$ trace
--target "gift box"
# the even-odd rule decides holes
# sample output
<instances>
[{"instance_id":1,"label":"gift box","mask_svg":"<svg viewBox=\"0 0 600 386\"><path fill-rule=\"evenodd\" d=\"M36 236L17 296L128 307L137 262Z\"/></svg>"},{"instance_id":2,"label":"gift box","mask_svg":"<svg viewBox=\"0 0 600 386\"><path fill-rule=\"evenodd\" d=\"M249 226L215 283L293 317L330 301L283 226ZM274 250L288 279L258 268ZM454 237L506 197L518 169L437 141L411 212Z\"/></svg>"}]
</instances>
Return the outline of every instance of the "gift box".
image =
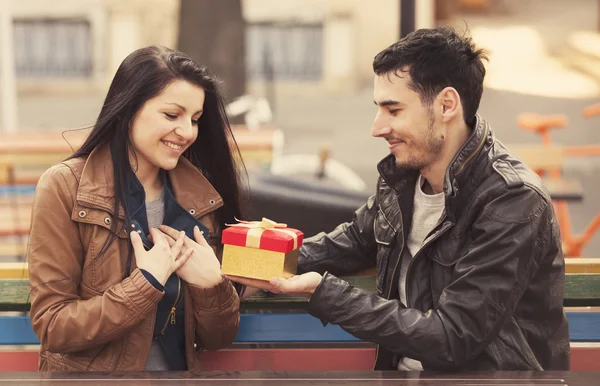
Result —
<instances>
[{"instance_id":1,"label":"gift box","mask_svg":"<svg viewBox=\"0 0 600 386\"><path fill-rule=\"evenodd\" d=\"M287 278L296 274L299 252L298 248L302 245L303 233L297 229L288 228L286 224L280 224L263 217L262 221L242 221L236 224L229 225L222 233L222 241L224 245L221 270L224 274L264 280L268 280L273 277L282 277Z\"/></svg>"}]
</instances>

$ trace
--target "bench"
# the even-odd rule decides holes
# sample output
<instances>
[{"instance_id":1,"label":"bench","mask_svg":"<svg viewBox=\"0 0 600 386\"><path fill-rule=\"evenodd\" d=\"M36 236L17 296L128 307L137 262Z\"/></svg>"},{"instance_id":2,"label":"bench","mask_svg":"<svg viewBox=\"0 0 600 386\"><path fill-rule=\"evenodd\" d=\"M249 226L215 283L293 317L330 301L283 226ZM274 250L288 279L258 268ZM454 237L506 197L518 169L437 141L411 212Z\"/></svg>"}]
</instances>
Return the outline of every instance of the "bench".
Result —
<instances>
[{"instance_id":1,"label":"bench","mask_svg":"<svg viewBox=\"0 0 600 386\"><path fill-rule=\"evenodd\" d=\"M35 185L44 170L68 157L74 150L79 148L89 133L89 129L63 132L54 131L39 133L0 134L0 262L12 260L24 260L27 238L29 232L31 209ZM269 169L273 158L281 155L283 144L283 135L280 130L269 126L264 126L257 130L250 130L240 125L233 125L232 130L247 171L264 171Z\"/></svg>"},{"instance_id":2,"label":"bench","mask_svg":"<svg viewBox=\"0 0 600 386\"><path fill-rule=\"evenodd\" d=\"M67 131L53 131L29 133L5 134L0 134L0 184L14 185L35 184L44 170L66 158L79 148L89 133L91 129L76 129ZM248 169L268 169L273 158L281 154L284 138L281 130L271 126L264 126L257 130L250 130L242 125L232 125L232 131L245 163Z\"/></svg>"},{"instance_id":3,"label":"bench","mask_svg":"<svg viewBox=\"0 0 600 386\"><path fill-rule=\"evenodd\" d=\"M565 179L559 176L564 166L565 158L565 150L562 146L556 145L507 145L508 149L516 155L529 167L542 176L546 172L552 173L552 178L543 178L543 183L553 200L576 201L581 201L583 198L583 188L580 181L572 179Z\"/></svg>"},{"instance_id":4,"label":"bench","mask_svg":"<svg viewBox=\"0 0 600 386\"><path fill-rule=\"evenodd\" d=\"M242 302L240 330L234 344L228 348L215 352L203 352L199 354L205 370L235 370L239 371L262 370L323 370L371 370L374 362L375 350L373 345L359 340L334 325L323 327L320 321L306 313L306 299L291 296L271 295L262 293ZM571 370L587 370L596 369L600 359L600 308L594 308L600 305L600 274L568 274L565 287L565 306L570 324L572 353ZM11 272L18 278L0 280L0 311L13 311L12 315L0 316L0 371L34 371L37 367L37 351L39 342L33 333L28 316L13 313L28 311L28 280L19 278L19 267L13 267ZM346 277L349 282L368 291L375 291L375 282L373 276ZM23 272L20 277L27 277Z\"/></svg>"}]
</instances>

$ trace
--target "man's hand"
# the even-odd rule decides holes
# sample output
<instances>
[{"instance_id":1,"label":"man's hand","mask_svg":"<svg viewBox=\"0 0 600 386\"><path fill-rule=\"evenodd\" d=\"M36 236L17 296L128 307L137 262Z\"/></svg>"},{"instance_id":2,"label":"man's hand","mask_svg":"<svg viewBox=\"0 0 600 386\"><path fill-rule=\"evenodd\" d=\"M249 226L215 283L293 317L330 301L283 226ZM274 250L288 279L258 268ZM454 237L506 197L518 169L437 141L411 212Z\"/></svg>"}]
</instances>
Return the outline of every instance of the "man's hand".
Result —
<instances>
[{"instance_id":1,"label":"man's hand","mask_svg":"<svg viewBox=\"0 0 600 386\"><path fill-rule=\"evenodd\" d=\"M236 276L224 275L230 280L248 286L268 291L277 294L286 294L311 298L322 279L322 277L319 273L313 272L309 272L304 274L296 276L293 276L287 279L276 277L272 278L268 281L256 279L247 278Z\"/></svg>"}]
</instances>

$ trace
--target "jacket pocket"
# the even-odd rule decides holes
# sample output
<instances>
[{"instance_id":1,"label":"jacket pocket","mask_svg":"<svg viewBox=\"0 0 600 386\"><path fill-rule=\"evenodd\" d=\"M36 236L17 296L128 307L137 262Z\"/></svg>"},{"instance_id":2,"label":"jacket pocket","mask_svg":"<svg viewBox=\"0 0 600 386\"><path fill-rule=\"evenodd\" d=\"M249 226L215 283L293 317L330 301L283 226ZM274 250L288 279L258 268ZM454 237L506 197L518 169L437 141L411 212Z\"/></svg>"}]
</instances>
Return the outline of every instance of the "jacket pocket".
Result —
<instances>
[{"instance_id":1,"label":"jacket pocket","mask_svg":"<svg viewBox=\"0 0 600 386\"><path fill-rule=\"evenodd\" d=\"M543 369L532 350L530 344L525 337L515 318L511 317L504 327L500 331L497 338L490 344L495 349L494 353L497 355L503 370L527 370L542 371Z\"/></svg>"},{"instance_id":2,"label":"jacket pocket","mask_svg":"<svg viewBox=\"0 0 600 386\"><path fill-rule=\"evenodd\" d=\"M378 294L381 295L384 290L384 285L388 267L390 255L395 243L397 231L386 217L382 210L380 208L374 221L374 230L375 240L377 244L377 255L376 259L377 267L377 272L376 283Z\"/></svg>"},{"instance_id":3,"label":"jacket pocket","mask_svg":"<svg viewBox=\"0 0 600 386\"><path fill-rule=\"evenodd\" d=\"M39 367L40 371L74 371L78 372L87 371L115 371L120 364L119 360L127 345L127 334L125 337L103 344L79 351L70 353L54 353L46 351L40 354L40 358Z\"/></svg>"},{"instance_id":4,"label":"jacket pocket","mask_svg":"<svg viewBox=\"0 0 600 386\"><path fill-rule=\"evenodd\" d=\"M459 252L453 247L449 241L444 240L437 245L430 247L429 250L424 251L430 262L431 271L430 274L430 284L433 303L436 309L442 293L447 285L455 280L455 267L460 258L458 254Z\"/></svg>"},{"instance_id":5,"label":"jacket pocket","mask_svg":"<svg viewBox=\"0 0 600 386\"><path fill-rule=\"evenodd\" d=\"M70 372L81 372L87 370L84 366L67 358L64 354L56 353L44 352L40 354L39 371L43 371Z\"/></svg>"}]
</instances>

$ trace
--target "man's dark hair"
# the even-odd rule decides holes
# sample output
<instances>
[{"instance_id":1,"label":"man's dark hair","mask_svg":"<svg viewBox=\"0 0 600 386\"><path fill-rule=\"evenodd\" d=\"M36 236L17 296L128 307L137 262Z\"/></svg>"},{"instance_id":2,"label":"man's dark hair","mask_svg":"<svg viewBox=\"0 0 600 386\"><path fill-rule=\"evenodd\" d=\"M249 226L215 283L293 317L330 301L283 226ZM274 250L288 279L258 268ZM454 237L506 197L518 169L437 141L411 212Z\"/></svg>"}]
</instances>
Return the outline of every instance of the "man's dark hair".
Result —
<instances>
[{"instance_id":1,"label":"man's dark hair","mask_svg":"<svg viewBox=\"0 0 600 386\"><path fill-rule=\"evenodd\" d=\"M471 125L478 109L483 90L483 81L486 72L482 61L488 59L485 51L477 48L470 37L458 35L452 27L441 27L433 29L420 29L411 33L404 38L388 47L375 56L373 63L373 71L378 75L393 73L401 77L400 72L408 72L410 76L409 87L420 95L420 99L425 106L430 106L436 95L446 87L452 87L456 89L463 105L465 122Z\"/></svg>"}]
</instances>

